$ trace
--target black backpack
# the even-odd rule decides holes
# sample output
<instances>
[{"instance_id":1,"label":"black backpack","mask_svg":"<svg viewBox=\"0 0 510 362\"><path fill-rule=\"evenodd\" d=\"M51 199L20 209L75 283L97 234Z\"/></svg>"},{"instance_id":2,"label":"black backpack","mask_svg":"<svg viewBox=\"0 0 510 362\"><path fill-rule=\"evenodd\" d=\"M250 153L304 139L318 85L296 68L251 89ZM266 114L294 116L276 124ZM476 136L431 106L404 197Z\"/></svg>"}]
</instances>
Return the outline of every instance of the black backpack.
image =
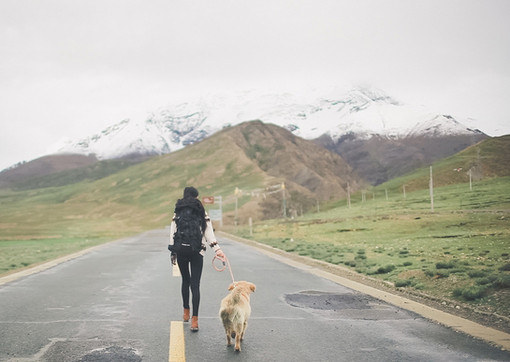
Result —
<instances>
[{"instance_id":1,"label":"black backpack","mask_svg":"<svg viewBox=\"0 0 510 362\"><path fill-rule=\"evenodd\" d=\"M173 252L183 255L189 255L200 252L202 249L202 239L203 235L201 227L201 218L195 213L193 208L185 207L177 213L174 219L177 228L173 238L174 244L169 246L169 249Z\"/></svg>"}]
</instances>

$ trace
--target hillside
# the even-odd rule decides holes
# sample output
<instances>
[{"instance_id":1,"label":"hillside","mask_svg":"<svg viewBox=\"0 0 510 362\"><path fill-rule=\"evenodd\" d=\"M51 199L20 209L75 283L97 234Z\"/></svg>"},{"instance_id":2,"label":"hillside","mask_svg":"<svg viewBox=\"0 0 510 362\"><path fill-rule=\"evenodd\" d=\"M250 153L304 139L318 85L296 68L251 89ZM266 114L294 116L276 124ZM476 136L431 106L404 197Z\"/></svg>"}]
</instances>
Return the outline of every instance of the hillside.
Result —
<instances>
[{"instance_id":1,"label":"hillside","mask_svg":"<svg viewBox=\"0 0 510 362\"><path fill-rule=\"evenodd\" d=\"M117 159L105 160L100 161L93 155L86 156L71 154L69 155L53 155L47 156L22 164L15 168L5 170L0 173L0 188L10 188L16 190L25 190L68 185L83 181L92 181L100 179L117 172L123 169L148 159L148 156L125 157Z\"/></svg>"},{"instance_id":2,"label":"hillside","mask_svg":"<svg viewBox=\"0 0 510 362\"><path fill-rule=\"evenodd\" d=\"M356 170L359 175L373 185L377 185L449 156L453 155L469 146L487 138L485 134L477 133L471 134L438 134L432 137L428 135L412 135L396 138L374 135L368 138L358 137L354 134L348 134L334 140L327 136L323 136L317 139L316 143L328 149L337 153Z\"/></svg>"},{"instance_id":3,"label":"hillside","mask_svg":"<svg viewBox=\"0 0 510 362\"><path fill-rule=\"evenodd\" d=\"M49 175L95 164L99 160L93 155L65 154L54 155L44 156L31 161L19 164L0 172L0 188L15 186L22 182Z\"/></svg>"},{"instance_id":4,"label":"hillside","mask_svg":"<svg viewBox=\"0 0 510 362\"><path fill-rule=\"evenodd\" d=\"M75 178L65 185L56 177L53 185L45 184L43 188L15 191L4 189L0 194L1 209L0 214L0 240L26 240L35 238L90 237L127 234L167 225L174 204L186 185L195 185L203 195L222 195L226 223L233 223L236 188L247 192L238 197L238 219L244 222L249 217L256 219L281 215L281 192L273 194L265 192L266 187L285 183L288 208L303 211L315 205L316 201L342 197L347 181L354 190L359 182L339 156L321 149L310 141L303 140L278 127L257 122L249 122L222 131L207 139L170 154L154 157L144 162L126 167L99 179L79 178L78 174L84 174L82 169L73 170ZM250 190L259 190L257 195L251 196ZM263 210L270 210L275 214L267 214Z\"/></svg>"},{"instance_id":5,"label":"hillside","mask_svg":"<svg viewBox=\"0 0 510 362\"><path fill-rule=\"evenodd\" d=\"M433 180L435 186L445 186L460 183L468 183L470 169L472 181L477 181L482 179L509 176L510 174L510 135L487 139L469 147L462 151L452 156L433 163ZM407 190L415 190L428 188L429 178L429 167L425 167L417 170L406 175L389 181L380 186L386 188L401 188L404 183Z\"/></svg>"}]
</instances>

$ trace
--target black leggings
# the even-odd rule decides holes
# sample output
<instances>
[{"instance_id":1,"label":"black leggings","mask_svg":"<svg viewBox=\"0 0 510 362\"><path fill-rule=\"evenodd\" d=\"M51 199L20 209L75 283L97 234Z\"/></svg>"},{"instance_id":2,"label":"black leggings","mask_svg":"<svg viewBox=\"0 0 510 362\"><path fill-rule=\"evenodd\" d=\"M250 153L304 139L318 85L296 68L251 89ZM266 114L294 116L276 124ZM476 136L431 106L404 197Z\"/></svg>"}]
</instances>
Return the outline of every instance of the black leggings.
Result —
<instances>
[{"instance_id":1,"label":"black leggings","mask_svg":"<svg viewBox=\"0 0 510 362\"><path fill-rule=\"evenodd\" d=\"M177 261L182 278L182 284L181 289L184 308L189 309L189 294L190 288L192 295L192 304L193 308L192 313L193 316L198 316L198 312L200 300L200 282L203 266L203 256L197 253L190 256L184 255L177 255ZM190 264L191 266L191 274L190 271Z\"/></svg>"}]
</instances>

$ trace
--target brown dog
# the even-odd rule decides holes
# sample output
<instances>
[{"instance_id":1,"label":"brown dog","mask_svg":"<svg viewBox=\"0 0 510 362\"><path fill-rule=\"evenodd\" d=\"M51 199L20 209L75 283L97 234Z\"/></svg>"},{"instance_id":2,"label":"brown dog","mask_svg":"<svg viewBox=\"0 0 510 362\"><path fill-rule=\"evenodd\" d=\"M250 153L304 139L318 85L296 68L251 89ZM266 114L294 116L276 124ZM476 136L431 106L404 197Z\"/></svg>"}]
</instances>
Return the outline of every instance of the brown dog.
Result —
<instances>
[{"instance_id":1,"label":"brown dog","mask_svg":"<svg viewBox=\"0 0 510 362\"><path fill-rule=\"evenodd\" d=\"M251 313L250 298L250 294L255 291L256 286L252 283L244 281L240 281L235 284L231 284L228 289L231 291L221 302L219 314L224 326L227 338L227 346L231 346L231 338L235 338L235 351L241 351L241 341L243 338L247 327L247 323Z\"/></svg>"}]
</instances>

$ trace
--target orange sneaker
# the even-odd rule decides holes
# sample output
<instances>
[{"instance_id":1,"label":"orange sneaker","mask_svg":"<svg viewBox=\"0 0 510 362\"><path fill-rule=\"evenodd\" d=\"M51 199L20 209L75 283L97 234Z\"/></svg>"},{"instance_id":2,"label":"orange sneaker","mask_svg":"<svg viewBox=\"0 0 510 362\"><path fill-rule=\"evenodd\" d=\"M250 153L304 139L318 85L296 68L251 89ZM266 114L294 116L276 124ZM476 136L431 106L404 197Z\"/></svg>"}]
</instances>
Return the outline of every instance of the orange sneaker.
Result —
<instances>
[{"instance_id":1,"label":"orange sneaker","mask_svg":"<svg viewBox=\"0 0 510 362\"><path fill-rule=\"evenodd\" d=\"M195 332L199 330L198 323L198 316L192 316L191 328L190 329Z\"/></svg>"}]
</instances>

